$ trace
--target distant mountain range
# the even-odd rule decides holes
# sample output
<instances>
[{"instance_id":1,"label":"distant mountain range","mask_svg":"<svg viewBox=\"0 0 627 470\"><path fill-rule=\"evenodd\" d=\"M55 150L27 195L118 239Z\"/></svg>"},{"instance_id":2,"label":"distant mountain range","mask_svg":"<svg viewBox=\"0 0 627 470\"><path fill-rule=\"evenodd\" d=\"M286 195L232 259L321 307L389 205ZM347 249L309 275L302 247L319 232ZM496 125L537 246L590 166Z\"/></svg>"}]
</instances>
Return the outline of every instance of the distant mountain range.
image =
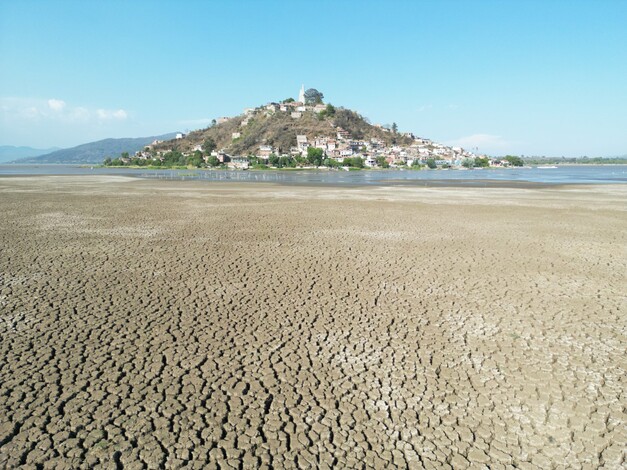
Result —
<instances>
[{"instance_id":1,"label":"distant mountain range","mask_svg":"<svg viewBox=\"0 0 627 470\"><path fill-rule=\"evenodd\" d=\"M84 144L71 148L52 151L45 151L36 156L25 156L21 158L13 156L10 163L31 164L101 164L106 157L118 157L122 152L127 152L132 155L137 151L142 149L156 140L169 140L175 137L175 133L163 134L165 135L134 138L110 138L94 142Z\"/></svg>"},{"instance_id":2,"label":"distant mountain range","mask_svg":"<svg viewBox=\"0 0 627 470\"><path fill-rule=\"evenodd\" d=\"M47 154L56 151L61 149L56 147L45 149L40 149L24 146L12 146L6 145L4 146L0 146L0 163L3 163L16 160L18 159L36 157Z\"/></svg>"}]
</instances>

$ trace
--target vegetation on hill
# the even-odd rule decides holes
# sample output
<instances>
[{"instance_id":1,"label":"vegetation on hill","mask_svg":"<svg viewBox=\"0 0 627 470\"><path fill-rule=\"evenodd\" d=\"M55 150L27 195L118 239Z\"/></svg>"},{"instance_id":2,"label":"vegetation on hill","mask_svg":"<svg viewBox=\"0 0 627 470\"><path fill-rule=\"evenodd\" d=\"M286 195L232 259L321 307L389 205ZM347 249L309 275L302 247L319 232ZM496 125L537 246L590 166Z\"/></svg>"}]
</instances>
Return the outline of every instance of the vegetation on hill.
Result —
<instances>
[{"instance_id":1,"label":"vegetation on hill","mask_svg":"<svg viewBox=\"0 0 627 470\"><path fill-rule=\"evenodd\" d=\"M154 150L174 150L182 152L189 152L209 139L216 143L217 149L223 150L231 155L249 155L256 154L260 145L268 145L278 149L278 154L287 153L296 145L296 135L306 135L310 143L317 137L336 138L339 128L348 132L353 140L376 139L389 144L411 145L412 139L372 125L362 116L354 111L327 105L326 109L319 113L311 111L303 112L300 118L294 119L289 112L280 112L268 113L260 111L249 117L242 115L232 118L226 122L190 133L182 139L167 141L156 146ZM233 138L234 133L240 133L239 137ZM249 121L242 126L244 120Z\"/></svg>"}]
</instances>

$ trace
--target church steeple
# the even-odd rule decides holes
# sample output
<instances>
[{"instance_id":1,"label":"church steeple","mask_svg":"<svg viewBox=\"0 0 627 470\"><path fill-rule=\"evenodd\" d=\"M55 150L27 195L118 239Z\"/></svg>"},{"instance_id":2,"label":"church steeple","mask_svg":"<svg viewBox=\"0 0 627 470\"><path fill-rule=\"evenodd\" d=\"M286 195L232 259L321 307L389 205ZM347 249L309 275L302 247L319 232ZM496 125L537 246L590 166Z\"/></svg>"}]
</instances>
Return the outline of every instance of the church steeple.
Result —
<instances>
[{"instance_id":1,"label":"church steeple","mask_svg":"<svg viewBox=\"0 0 627 470\"><path fill-rule=\"evenodd\" d=\"M305 93L304 84L303 84L299 93L298 100L300 102L304 104L305 102Z\"/></svg>"}]
</instances>

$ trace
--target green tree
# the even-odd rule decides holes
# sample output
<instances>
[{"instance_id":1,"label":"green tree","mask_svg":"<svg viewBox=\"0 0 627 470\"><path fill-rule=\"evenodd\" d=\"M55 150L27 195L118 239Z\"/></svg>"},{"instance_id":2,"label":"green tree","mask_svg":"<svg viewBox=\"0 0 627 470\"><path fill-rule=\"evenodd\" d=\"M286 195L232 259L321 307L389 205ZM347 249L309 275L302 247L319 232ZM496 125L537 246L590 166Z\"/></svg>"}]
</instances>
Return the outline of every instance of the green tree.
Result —
<instances>
[{"instance_id":1,"label":"green tree","mask_svg":"<svg viewBox=\"0 0 627 470\"><path fill-rule=\"evenodd\" d=\"M290 167L295 167L295 160L288 156L281 156L279 159L279 168Z\"/></svg>"},{"instance_id":2,"label":"green tree","mask_svg":"<svg viewBox=\"0 0 627 470\"><path fill-rule=\"evenodd\" d=\"M207 159L207 164L212 167L216 167L220 165L220 163L219 159L215 156L209 156Z\"/></svg>"},{"instance_id":3,"label":"green tree","mask_svg":"<svg viewBox=\"0 0 627 470\"><path fill-rule=\"evenodd\" d=\"M380 157L376 157L376 159L377 165L381 167L382 168L389 168L390 166L390 164L389 164L384 156L378 156Z\"/></svg>"},{"instance_id":4,"label":"green tree","mask_svg":"<svg viewBox=\"0 0 627 470\"><path fill-rule=\"evenodd\" d=\"M426 160L427 167L430 169L436 169L437 167L437 165L435 159L431 158L430 158Z\"/></svg>"},{"instance_id":5,"label":"green tree","mask_svg":"<svg viewBox=\"0 0 627 470\"><path fill-rule=\"evenodd\" d=\"M291 103L295 101L292 97L288 98L282 101L282 103L287 104L287 103Z\"/></svg>"},{"instance_id":6,"label":"green tree","mask_svg":"<svg viewBox=\"0 0 627 470\"><path fill-rule=\"evenodd\" d=\"M476 157L474 162L474 166L476 167L483 168L489 167L489 159L486 157Z\"/></svg>"},{"instance_id":7,"label":"green tree","mask_svg":"<svg viewBox=\"0 0 627 470\"><path fill-rule=\"evenodd\" d=\"M202 149L206 156L211 154L211 152L215 150L217 146L215 142L212 138L208 138L203 142L202 147Z\"/></svg>"},{"instance_id":8,"label":"green tree","mask_svg":"<svg viewBox=\"0 0 627 470\"><path fill-rule=\"evenodd\" d=\"M325 110L327 115L330 116L334 116L335 114L336 109L335 108L332 104L328 103Z\"/></svg>"},{"instance_id":9,"label":"green tree","mask_svg":"<svg viewBox=\"0 0 627 470\"><path fill-rule=\"evenodd\" d=\"M465 158L462 162L462 166L469 169L474 167L474 159L470 158Z\"/></svg>"},{"instance_id":10,"label":"green tree","mask_svg":"<svg viewBox=\"0 0 627 470\"><path fill-rule=\"evenodd\" d=\"M353 157L351 160L352 166L356 168L364 168L364 160L360 157Z\"/></svg>"},{"instance_id":11,"label":"green tree","mask_svg":"<svg viewBox=\"0 0 627 470\"><path fill-rule=\"evenodd\" d=\"M316 166L321 166L324 154L324 151L320 148L312 147L308 147L307 152L307 162Z\"/></svg>"},{"instance_id":12,"label":"green tree","mask_svg":"<svg viewBox=\"0 0 627 470\"><path fill-rule=\"evenodd\" d=\"M318 104L322 103L324 97L322 93L315 89L311 88L307 90L306 90L304 94L305 98L305 104Z\"/></svg>"},{"instance_id":13,"label":"green tree","mask_svg":"<svg viewBox=\"0 0 627 470\"><path fill-rule=\"evenodd\" d=\"M196 151L196 152L187 158L187 165L190 165L198 168L204 165L204 161L202 157L202 152L198 151Z\"/></svg>"},{"instance_id":14,"label":"green tree","mask_svg":"<svg viewBox=\"0 0 627 470\"><path fill-rule=\"evenodd\" d=\"M110 166L112 162L112 161L111 157L106 157L104 161L103 162L104 165L106 166Z\"/></svg>"},{"instance_id":15,"label":"green tree","mask_svg":"<svg viewBox=\"0 0 627 470\"><path fill-rule=\"evenodd\" d=\"M509 162L511 166L521 167L524 165L524 161L519 156L507 155L504 159Z\"/></svg>"},{"instance_id":16,"label":"green tree","mask_svg":"<svg viewBox=\"0 0 627 470\"><path fill-rule=\"evenodd\" d=\"M278 156L274 154L271 154L269 157L268 162L271 166L278 167L280 160Z\"/></svg>"},{"instance_id":17,"label":"green tree","mask_svg":"<svg viewBox=\"0 0 627 470\"><path fill-rule=\"evenodd\" d=\"M396 122L393 122L391 129L392 129L392 132L396 134L398 131L398 127Z\"/></svg>"}]
</instances>

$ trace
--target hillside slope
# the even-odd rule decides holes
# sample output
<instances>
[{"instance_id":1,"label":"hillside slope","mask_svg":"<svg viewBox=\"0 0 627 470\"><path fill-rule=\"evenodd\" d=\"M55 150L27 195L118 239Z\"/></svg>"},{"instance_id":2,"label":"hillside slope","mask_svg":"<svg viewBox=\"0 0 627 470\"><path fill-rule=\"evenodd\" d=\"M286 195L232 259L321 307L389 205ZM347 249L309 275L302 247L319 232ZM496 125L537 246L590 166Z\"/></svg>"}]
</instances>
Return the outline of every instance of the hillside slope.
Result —
<instances>
[{"instance_id":1,"label":"hillside slope","mask_svg":"<svg viewBox=\"0 0 627 470\"><path fill-rule=\"evenodd\" d=\"M84 144L71 148L59 150L39 156L35 157L19 159L15 163L32 163L47 164L51 163L64 164L98 164L102 163L103 159L108 156L115 156L125 152L132 154L150 144L156 140L164 140L171 139L176 135L173 133L159 136L155 136L134 138L111 138Z\"/></svg>"},{"instance_id":2,"label":"hillside slope","mask_svg":"<svg viewBox=\"0 0 627 470\"><path fill-rule=\"evenodd\" d=\"M357 140L377 139L388 144L408 145L412 142L411 138L389 132L379 127L371 125L365 118L352 110L337 108L332 116L318 114L312 111L303 112L300 118L296 119L287 112L278 111L273 113L258 111L252 116L240 115L220 124L190 133L182 139L164 142L155 147L156 150L177 150L183 152L189 151L209 138L214 140L218 149L224 149L228 154L243 155L253 154L258 150L260 145L269 145L283 152L289 152L290 148L296 146L296 135L306 135L310 141L317 137L335 138L340 128L348 132L351 138ZM239 138L233 138L233 133L241 133Z\"/></svg>"}]
</instances>

